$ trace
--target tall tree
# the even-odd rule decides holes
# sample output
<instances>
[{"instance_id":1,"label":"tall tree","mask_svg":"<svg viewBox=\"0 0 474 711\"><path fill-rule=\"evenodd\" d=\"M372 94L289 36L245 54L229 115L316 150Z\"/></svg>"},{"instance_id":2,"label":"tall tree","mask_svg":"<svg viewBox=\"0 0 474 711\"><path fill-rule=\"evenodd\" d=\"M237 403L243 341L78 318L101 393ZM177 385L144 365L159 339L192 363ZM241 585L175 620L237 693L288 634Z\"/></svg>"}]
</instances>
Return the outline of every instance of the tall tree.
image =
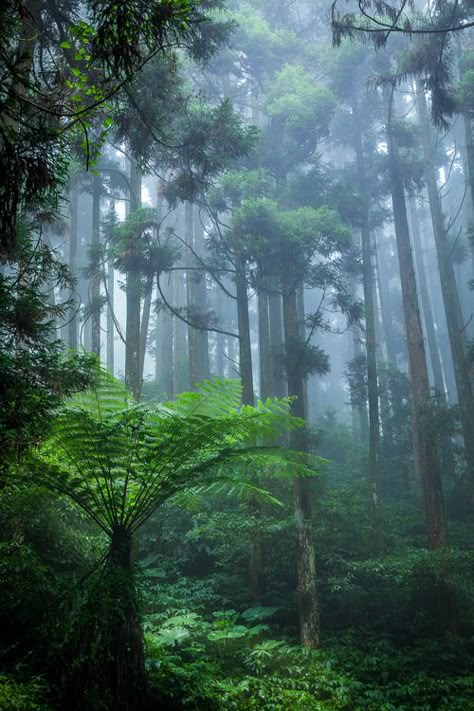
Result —
<instances>
[{"instance_id":1,"label":"tall tree","mask_svg":"<svg viewBox=\"0 0 474 711\"><path fill-rule=\"evenodd\" d=\"M413 405L413 430L416 458L422 486L425 507L428 543L431 548L435 549L446 545L447 533L441 475L438 453L433 443L433 425L431 413L429 380L415 274L409 231L404 190L403 174L395 132L392 113L393 107L393 86L388 109L387 134L389 153L389 166L394 220L403 299L403 307Z\"/></svg>"},{"instance_id":2,"label":"tall tree","mask_svg":"<svg viewBox=\"0 0 474 711\"><path fill-rule=\"evenodd\" d=\"M380 441L379 403L377 365L377 346L375 312L375 296L373 270L372 245L370 227L369 200L363 150L360 108L356 103L353 107L354 125L354 137L360 201L362 253L363 269L363 281L365 316L365 328L367 363L367 381L369 424L369 476L371 484L376 526L380 527L381 521Z\"/></svg>"},{"instance_id":3,"label":"tall tree","mask_svg":"<svg viewBox=\"0 0 474 711\"><path fill-rule=\"evenodd\" d=\"M417 96L417 107L422 133L426 180L435 242L445 311L457 390L467 466L472 498L474 503L474 398L463 334L465 326L463 321L452 257L452 248L446 228L436 177L435 152L424 91L418 91Z\"/></svg>"},{"instance_id":4,"label":"tall tree","mask_svg":"<svg viewBox=\"0 0 474 711\"><path fill-rule=\"evenodd\" d=\"M141 386L139 360L140 346L140 326L141 292L140 273L133 258L138 261L139 249L138 240L140 236L134 235L128 248L131 257L126 276L126 327L125 382L133 396L138 400ZM141 193L142 189L142 175L139 166L132 160L130 164L130 213L141 209L142 201Z\"/></svg>"}]
</instances>

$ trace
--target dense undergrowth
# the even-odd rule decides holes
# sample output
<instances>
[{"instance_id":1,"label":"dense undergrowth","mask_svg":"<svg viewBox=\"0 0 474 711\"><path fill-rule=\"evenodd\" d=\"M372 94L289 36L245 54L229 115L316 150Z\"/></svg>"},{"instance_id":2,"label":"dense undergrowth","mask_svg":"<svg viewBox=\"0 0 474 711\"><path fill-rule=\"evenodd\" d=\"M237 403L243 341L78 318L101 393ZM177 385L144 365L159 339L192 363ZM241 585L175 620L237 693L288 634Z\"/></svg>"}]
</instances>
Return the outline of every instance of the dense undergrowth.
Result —
<instances>
[{"instance_id":1,"label":"dense undergrowth","mask_svg":"<svg viewBox=\"0 0 474 711\"><path fill-rule=\"evenodd\" d=\"M250 599L248 588L248 544L256 526L247 503L226 495L187 499L185 507L168 504L152 517L140 534L135 553L139 601L146 646L146 665L152 708L219 710L394 709L469 709L474 703L473 573L474 557L469 544L472 534L471 524L453 514L451 547L435 554L423 548L423 526L417 506L386 505L383 540L376 540L372 530L367 485L360 473L365 456L342 427L337 426L326 438L327 453L336 442L339 452L315 485L319 505L314 518L324 645L315 651L300 647L297 638L294 560L295 536L288 481L273 481L272 491L284 505L268 507L259 523L265 553L264 590L258 603ZM2 585L1 622L5 642L0 687L0 709L61 710L78 666L87 670L92 680L101 645L82 647L81 630L88 609L105 616L108 604L97 584L97 564L106 541L70 503L40 488L20 487L11 489L0 517L3 535L1 566ZM455 602L451 629L438 629L439 599L432 592L441 584L448 587ZM78 708L107 709L107 695L92 683Z\"/></svg>"}]
</instances>

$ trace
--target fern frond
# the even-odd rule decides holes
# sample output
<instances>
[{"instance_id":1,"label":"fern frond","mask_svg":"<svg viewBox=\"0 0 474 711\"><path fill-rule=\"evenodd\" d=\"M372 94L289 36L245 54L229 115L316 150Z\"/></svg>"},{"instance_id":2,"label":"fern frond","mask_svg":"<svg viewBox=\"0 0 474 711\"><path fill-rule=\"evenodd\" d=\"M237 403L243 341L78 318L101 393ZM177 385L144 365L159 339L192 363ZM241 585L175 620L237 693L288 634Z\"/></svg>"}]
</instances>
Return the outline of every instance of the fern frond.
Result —
<instances>
[{"instance_id":1,"label":"fern frond","mask_svg":"<svg viewBox=\"0 0 474 711\"><path fill-rule=\"evenodd\" d=\"M171 409L182 416L186 416L201 415L209 417L218 417L227 416L237 411L240 405L242 394L242 385L240 380L231 379L216 378L212 380L206 380L196 385L196 391L183 393L179 394L174 401L167 404Z\"/></svg>"},{"instance_id":2,"label":"fern frond","mask_svg":"<svg viewBox=\"0 0 474 711\"><path fill-rule=\"evenodd\" d=\"M251 498L274 504L278 501L258 486L259 471L278 476L314 475L315 468L308 455L273 446L255 446L255 443L273 441L284 432L305 423L289 414L290 400L269 400L254 407L240 406L241 386L238 381L227 380L205 381L197 392L184 394L174 403L137 405L131 401L123 384L102 370L98 387L92 392L75 396L57 417L50 439L41 452L44 470L35 469L35 477L75 501L97 524L111 535L117 524L132 532L138 529L160 505L186 491L201 495L227 491L231 495Z\"/></svg>"},{"instance_id":3,"label":"fern frond","mask_svg":"<svg viewBox=\"0 0 474 711\"><path fill-rule=\"evenodd\" d=\"M209 497L216 496L223 496L236 498L242 501L258 502L262 504L282 506L281 501L264 489L256 486L247 481L231 479L233 478L218 478L210 483L190 488L173 496L170 500L171 504L196 511L203 508Z\"/></svg>"}]
</instances>

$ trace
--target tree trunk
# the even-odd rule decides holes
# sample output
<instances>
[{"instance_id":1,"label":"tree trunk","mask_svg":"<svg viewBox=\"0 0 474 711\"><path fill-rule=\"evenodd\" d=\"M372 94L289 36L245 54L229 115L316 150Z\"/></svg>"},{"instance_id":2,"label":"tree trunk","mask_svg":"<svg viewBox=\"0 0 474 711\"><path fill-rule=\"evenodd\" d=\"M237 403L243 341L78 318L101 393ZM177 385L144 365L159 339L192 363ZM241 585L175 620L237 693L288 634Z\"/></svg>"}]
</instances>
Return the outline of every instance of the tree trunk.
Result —
<instances>
[{"instance_id":1,"label":"tree trunk","mask_svg":"<svg viewBox=\"0 0 474 711\"><path fill-rule=\"evenodd\" d=\"M246 276L246 263L244 255L236 254L236 271L235 275L237 302L238 330L239 336L239 354L240 374L243 389L242 400L244 404L253 405L254 401L252 362L250 331L247 287Z\"/></svg>"},{"instance_id":2,"label":"tree trunk","mask_svg":"<svg viewBox=\"0 0 474 711\"><path fill-rule=\"evenodd\" d=\"M467 179L470 191L470 202L473 209L474 209L474 144L472 130L472 122L470 116L462 114L466 145L467 171ZM474 275L474 243L471 243L471 254L472 270ZM474 219L474 214L470 217Z\"/></svg>"},{"instance_id":3,"label":"tree trunk","mask_svg":"<svg viewBox=\"0 0 474 711\"><path fill-rule=\"evenodd\" d=\"M161 308L157 315L157 330L155 342L155 376L160 388L166 399L173 399L174 395L173 388L173 320L171 315L166 308ZM169 278L161 287L167 300L170 300L170 287Z\"/></svg>"},{"instance_id":4,"label":"tree trunk","mask_svg":"<svg viewBox=\"0 0 474 711\"><path fill-rule=\"evenodd\" d=\"M130 532L120 524L116 524L112 532L108 560L90 590L90 596L87 607L82 609L75 640L76 644L74 663L67 666L68 681L66 694L60 707L78 711L82 711L86 708L102 708L117 711L142 711L149 708L149 697L145 667L144 639L138 611L135 575L131 563L132 542ZM95 659L92 667L90 659Z\"/></svg>"},{"instance_id":5,"label":"tree trunk","mask_svg":"<svg viewBox=\"0 0 474 711\"><path fill-rule=\"evenodd\" d=\"M134 269L130 269L126 276L126 337L125 370L125 383L135 399L139 399L141 384L139 369L140 331L140 323L141 291L140 274ZM141 208L141 171L133 160L130 167L130 212ZM130 247L134 251L140 247L134 245Z\"/></svg>"},{"instance_id":6,"label":"tree trunk","mask_svg":"<svg viewBox=\"0 0 474 711\"><path fill-rule=\"evenodd\" d=\"M197 377L198 381L204 380L210 377L209 351L209 331L197 329L196 332L196 343ZM206 281L206 273L203 271L195 271L193 275L193 280L194 284L193 288L195 304L200 314L205 315L208 309L208 299ZM197 207L194 211L194 252L202 259L204 256L204 230ZM196 258L194 261L195 266L203 267Z\"/></svg>"},{"instance_id":7,"label":"tree trunk","mask_svg":"<svg viewBox=\"0 0 474 711\"><path fill-rule=\"evenodd\" d=\"M88 231L84 227L84 217L92 214L92 196L86 193L80 196L79 203L79 208L83 207L79 212L79 229L80 227L78 248L79 254L79 270L78 287L81 303L81 307L80 344L85 350L90 352L92 348L92 320L90 317L86 319L86 307L90 299L89 294L90 282L86 275L88 267L88 252L91 246Z\"/></svg>"},{"instance_id":8,"label":"tree trunk","mask_svg":"<svg viewBox=\"0 0 474 711\"><path fill-rule=\"evenodd\" d=\"M89 289L90 293L89 306L90 304L92 337L91 349L93 353L100 357L101 326L100 322L101 318L100 289L102 279L100 259L100 217L101 195L101 180L100 175L94 175L93 180L92 207L92 232L90 262L92 267L92 271L90 285Z\"/></svg>"},{"instance_id":9,"label":"tree trunk","mask_svg":"<svg viewBox=\"0 0 474 711\"><path fill-rule=\"evenodd\" d=\"M407 218L402 172L397 148L389 121L387 133L389 148L389 164L394 220L402 290L403 307L409 364L409 370L412 389L413 417L413 429L416 459L421 481L425 508L428 542L429 548L436 549L446 545L447 534L441 476L437 450L432 436L433 428L430 403L430 393L424 341L422 330L415 275Z\"/></svg>"},{"instance_id":10,"label":"tree trunk","mask_svg":"<svg viewBox=\"0 0 474 711\"><path fill-rule=\"evenodd\" d=\"M194 279L192 269L194 262L192 251L194 244L194 227L193 204L186 200L184 209L185 211L185 220L184 229L186 245L186 265L187 269L186 274L186 299L188 319L190 315L193 321L193 312L195 308ZM189 371L189 377L191 389L194 389L199 378L198 373L197 356L196 329L189 324L187 325L188 345Z\"/></svg>"},{"instance_id":11,"label":"tree trunk","mask_svg":"<svg viewBox=\"0 0 474 711\"><path fill-rule=\"evenodd\" d=\"M366 401L363 402L356 398L356 402L355 403L352 394L351 397L351 402L354 418L358 424L358 434L360 437L360 442L365 446L367 446L369 442L369 421ZM352 329L352 337L353 353L355 358L358 358L362 354L360 327L355 325Z\"/></svg>"},{"instance_id":12,"label":"tree trunk","mask_svg":"<svg viewBox=\"0 0 474 711\"><path fill-rule=\"evenodd\" d=\"M269 286L271 290L268 297L269 307L270 354L272 373L273 390L272 395L279 398L285 397L286 393L286 383L283 360L283 332L282 309L282 298L280 294L277 290L277 284L270 282Z\"/></svg>"},{"instance_id":13,"label":"tree trunk","mask_svg":"<svg viewBox=\"0 0 474 711\"><path fill-rule=\"evenodd\" d=\"M242 403L248 405L254 405L254 396L251 346L249 312L246 276L246 262L244 256L237 254L235 279L236 287L239 342L239 366L242 385ZM263 591L263 551L260 524L260 505L254 501L249 504L254 523L251 527L249 558L248 568L249 572L249 593L252 601L256 603L260 601Z\"/></svg>"},{"instance_id":14,"label":"tree trunk","mask_svg":"<svg viewBox=\"0 0 474 711\"><path fill-rule=\"evenodd\" d=\"M382 321L383 332L386 348L387 360L395 366L397 366L397 350L394 337L394 321L390 301L390 295L386 275L382 273L381 262L379 254L380 250L380 241L375 235L374 243L375 265Z\"/></svg>"},{"instance_id":15,"label":"tree trunk","mask_svg":"<svg viewBox=\"0 0 474 711\"><path fill-rule=\"evenodd\" d=\"M434 326L434 316L426 276L426 269L423 246L421 240L421 231L417 208L413 197L409 197L409 203L416 268L420 289L421 302L423 311L433 376L433 382L437 398L442 402L446 402L446 394L438 340ZM440 448L440 459L445 480L454 481L455 471L455 466L452 437L442 428L438 433Z\"/></svg>"},{"instance_id":16,"label":"tree trunk","mask_svg":"<svg viewBox=\"0 0 474 711\"><path fill-rule=\"evenodd\" d=\"M139 380L142 384L144 375L144 365L148 340L149 326L153 288L153 279L151 279L146 286L143 305L140 329L140 341L139 364Z\"/></svg>"},{"instance_id":17,"label":"tree trunk","mask_svg":"<svg viewBox=\"0 0 474 711\"><path fill-rule=\"evenodd\" d=\"M361 229L363 272L363 289L364 293L366 344L368 399L369 425L369 478L372 496L375 527L380 531L382 514L381 507L380 455L379 402L378 388L376 331L375 314L375 301L369 214L369 198L365 170L365 161L363 153L362 138L358 107L354 107L354 137L359 189L361 213Z\"/></svg>"},{"instance_id":18,"label":"tree trunk","mask_svg":"<svg viewBox=\"0 0 474 711\"><path fill-rule=\"evenodd\" d=\"M115 354L114 341L115 333L114 312L115 296L114 291L115 285L113 257L109 257L107 261L107 370L114 376L114 358Z\"/></svg>"},{"instance_id":19,"label":"tree trunk","mask_svg":"<svg viewBox=\"0 0 474 711\"><path fill-rule=\"evenodd\" d=\"M320 639L320 621L316 574L315 555L313 540L311 499L312 493L312 481L305 477L296 477L293 481L293 494L298 541L297 556L297 569L298 601L301 645L311 648L318 647ZM297 296L295 287L288 283L283 283L283 317L285 344L295 344L299 338ZM294 363L287 370L288 395L292 397L291 411L294 416L305 418L305 397L304 378L298 365ZM292 448L305 452L307 447L305 431L298 429L291 432L290 443Z\"/></svg>"},{"instance_id":20,"label":"tree trunk","mask_svg":"<svg viewBox=\"0 0 474 711\"><path fill-rule=\"evenodd\" d=\"M464 326L449 242L436 177L436 168L433 139L427 111L426 98L423 92L419 91L417 95L417 110L422 132L422 139L425 162L425 171L440 278L456 384L466 460L471 491L471 504L474 505L474 398L463 337Z\"/></svg>"},{"instance_id":21,"label":"tree trunk","mask_svg":"<svg viewBox=\"0 0 474 711\"><path fill-rule=\"evenodd\" d=\"M109 658L106 671L106 676L112 697L112 708L118 711L142 711L147 698L147 690L143 633L138 615L137 598L134 574L132 570L132 538L130 532L120 524L116 524L112 535L109 564L105 574L110 582L110 604L113 608L108 621L110 626L109 635Z\"/></svg>"},{"instance_id":22,"label":"tree trunk","mask_svg":"<svg viewBox=\"0 0 474 711\"><path fill-rule=\"evenodd\" d=\"M433 375L433 383L435 388L438 393L444 396L445 391L440 357L434 324L434 319L426 276L426 269L424 261L420 232L420 224L414 197L409 197L409 205L413 242L417 274L420 287L420 295L425 324L432 371Z\"/></svg>"},{"instance_id":23,"label":"tree trunk","mask_svg":"<svg viewBox=\"0 0 474 711\"><path fill-rule=\"evenodd\" d=\"M260 384L260 398L264 401L268 398L274 396L274 390L272 380L272 366L270 354L270 339L269 316L269 304L268 293L264 288L266 283L262 283L262 287L257 292L258 324L259 346Z\"/></svg>"},{"instance_id":24,"label":"tree trunk","mask_svg":"<svg viewBox=\"0 0 474 711\"><path fill-rule=\"evenodd\" d=\"M186 356L187 352L186 325L177 316L173 316L173 389L175 397L179 393L189 389L189 381L188 374L189 370ZM173 305L177 308L183 308L185 301L184 285L181 271L174 271L172 274L172 283Z\"/></svg>"},{"instance_id":25,"label":"tree trunk","mask_svg":"<svg viewBox=\"0 0 474 711\"><path fill-rule=\"evenodd\" d=\"M73 178L70 189L70 229L69 252L69 268L72 276L75 280L77 273L78 230L78 206L79 194L78 181ZM75 299L68 315L69 320L68 327L68 347L76 351L78 347L78 328L77 307Z\"/></svg>"}]
</instances>

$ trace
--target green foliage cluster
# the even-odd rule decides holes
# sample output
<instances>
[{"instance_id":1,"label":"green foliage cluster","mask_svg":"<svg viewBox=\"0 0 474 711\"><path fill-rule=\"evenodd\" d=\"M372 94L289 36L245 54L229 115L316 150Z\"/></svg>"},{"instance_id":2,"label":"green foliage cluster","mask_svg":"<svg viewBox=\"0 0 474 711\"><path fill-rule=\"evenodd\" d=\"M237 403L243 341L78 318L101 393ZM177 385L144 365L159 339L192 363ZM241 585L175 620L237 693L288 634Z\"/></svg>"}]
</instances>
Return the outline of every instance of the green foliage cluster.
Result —
<instances>
[{"instance_id":1,"label":"green foliage cluster","mask_svg":"<svg viewBox=\"0 0 474 711\"><path fill-rule=\"evenodd\" d=\"M352 709L394 709L465 708L472 704L474 688L470 665L472 650L469 644L460 647L458 643L440 643L427 639L421 640L414 646L396 646L387 639L368 636L363 640L357 630L346 632L331 639L323 651L304 650L287 640L271 638L267 623L276 611L272 608L251 608L243 611L239 618L234 610L214 612L209 621L193 612L184 612L167 619L158 614L149 616L146 624L152 629L156 625L159 632L147 636L148 667L160 702L173 709L201 708L222 709L322 709L348 711Z\"/></svg>"},{"instance_id":2,"label":"green foliage cluster","mask_svg":"<svg viewBox=\"0 0 474 711\"><path fill-rule=\"evenodd\" d=\"M45 436L51 418L68 394L92 384L95 358L89 354L67 353L55 333L55 319L63 317L71 303L67 300L56 305L52 296L55 288L70 290L74 285L68 270L39 236L36 244L30 244L26 225L15 247L14 258L0 274L0 444L2 451L1 471Z\"/></svg>"},{"instance_id":3,"label":"green foliage cluster","mask_svg":"<svg viewBox=\"0 0 474 711\"><path fill-rule=\"evenodd\" d=\"M0 677L0 708L4 711L31 711L33 708L36 711L51 711L51 707L45 698L45 693L46 689L41 679L22 682L17 680L12 676L2 674Z\"/></svg>"},{"instance_id":4,"label":"green foliage cluster","mask_svg":"<svg viewBox=\"0 0 474 711\"><path fill-rule=\"evenodd\" d=\"M335 109L336 102L331 92L324 86L315 84L313 77L301 66L288 64L279 71L269 86L267 94L267 109L270 116L283 124L288 133L298 144L307 140L307 136L314 133L316 138L320 138L328 133L329 122Z\"/></svg>"},{"instance_id":5,"label":"green foliage cluster","mask_svg":"<svg viewBox=\"0 0 474 711\"><path fill-rule=\"evenodd\" d=\"M260 523L266 554L264 599L260 605L250 604L246 586L248 543L255 529L249 505L235 490L208 489L204 496L190 495L160 508L142 529L137 557L139 565L135 603L142 612L145 637L145 662L153 702L171 709L379 709L469 708L473 700L470 643L453 637L450 642L435 639L436 610L431 596L434 584L440 583L454 589L458 604L457 630L467 639L474 628L472 591L473 555L454 547L435 555L424 550L418 511L391 505L386 512L388 533L381 550L373 536L368 482L364 481L365 452L342 425L337 425L329 415L320 422L318 451L330 458L317 484L318 502L314 524L318 543L321 602L327 640L322 651L305 651L295 643L296 619L292 594L292 565L296 540L289 485L285 477L272 480L272 494L284 505L268 507ZM1 606L2 618L9 621L11 633L6 658L12 667L1 683L18 703L59 704L67 689L91 709L114 703L97 692L102 687L91 680L91 664L105 689L111 681L102 665L108 631L120 626L121 607L117 605L117 592L125 581L89 571L106 543L67 500L29 486L11 489L3 517L2 576L6 593ZM239 401L240 389L233 381L216 386L205 384L200 392L184 394L168 409L188 418L200 409L206 418L226 418ZM99 401L87 394L76 397L76 412L80 403L92 412L114 413L116 397L108 385ZM19 659L27 659L28 671L21 677L12 672ZM468 540L470 528L457 532L456 540ZM262 467L262 477L269 477L272 467ZM91 448L86 460L99 462ZM37 681L27 682L33 675L44 675Z\"/></svg>"}]
</instances>

